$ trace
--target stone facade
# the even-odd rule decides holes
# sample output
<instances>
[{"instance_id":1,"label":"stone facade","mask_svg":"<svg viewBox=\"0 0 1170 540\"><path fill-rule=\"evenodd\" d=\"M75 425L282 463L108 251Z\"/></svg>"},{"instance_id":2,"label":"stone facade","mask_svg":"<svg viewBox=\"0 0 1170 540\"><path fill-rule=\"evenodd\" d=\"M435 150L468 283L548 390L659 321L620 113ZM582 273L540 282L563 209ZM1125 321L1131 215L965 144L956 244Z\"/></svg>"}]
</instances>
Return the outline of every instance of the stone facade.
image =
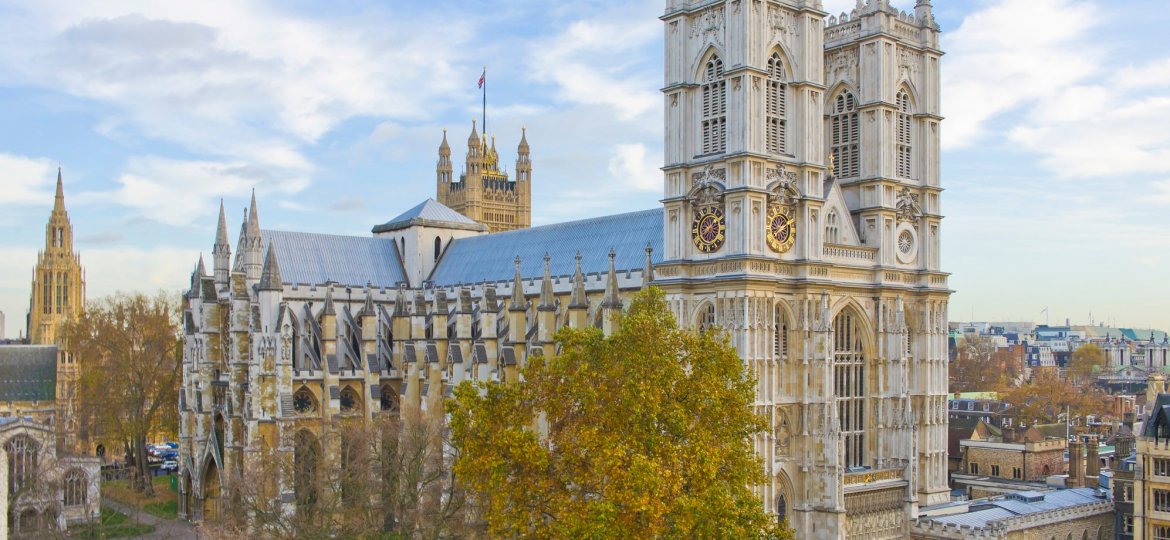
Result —
<instances>
[{"instance_id":1,"label":"stone facade","mask_svg":"<svg viewBox=\"0 0 1170 540\"><path fill-rule=\"evenodd\" d=\"M651 283L663 289L676 319L686 328L722 327L759 382L756 405L773 427L754 442L769 480L756 489L766 509L788 519L800 539L904 538L919 507L947 502L947 275L939 270L940 184L938 161L938 33L928 0L920 0L913 14L896 11L884 0L870 0L849 15L827 17L817 0L763 2L667 0L664 20L666 51L664 200L661 208L490 235L456 220L397 220L370 239L261 230L255 200L242 226L233 263L222 212L213 250L214 273L197 266L187 298L181 410L181 511L191 519L212 518L219 509L223 471L234 470L266 445L293 456L300 440L320 440L343 418L395 413L410 408L436 412L450 387L464 380L514 380L529 356L554 354L553 333L562 326L611 328L611 318L635 292ZM440 146L439 202L452 202L449 148ZM468 145L478 161L495 152L474 129ZM297 501L294 482L282 479L283 499ZM516 173L530 171L523 140ZM410 249L433 241L441 250ZM482 215L462 213L493 228Z\"/></svg>"},{"instance_id":2,"label":"stone facade","mask_svg":"<svg viewBox=\"0 0 1170 540\"><path fill-rule=\"evenodd\" d=\"M439 149L436 176L438 201L477 222L487 226L490 232L500 232L529 227L531 223L531 194L532 168L529 145L524 131L517 149L514 180L510 179L508 174L500 169L500 159L496 148L494 135L489 141L487 133L478 133L473 119L463 171L458 179L454 181L451 151L444 129L443 139Z\"/></svg>"},{"instance_id":3,"label":"stone facade","mask_svg":"<svg viewBox=\"0 0 1170 540\"><path fill-rule=\"evenodd\" d=\"M83 457L58 454L53 430L49 427L26 419L0 418L0 452L4 457L6 481L3 486L3 506L6 526L3 531L17 538L46 538L58 535L51 531L64 531L68 525L97 519L100 506L100 459L95 457Z\"/></svg>"},{"instance_id":4,"label":"stone facade","mask_svg":"<svg viewBox=\"0 0 1170 540\"><path fill-rule=\"evenodd\" d=\"M1113 504L1089 488L1042 492L1026 491L1004 496L970 502L964 511L920 518L914 523L908 538L922 539L1053 540L1105 540L1114 538Z\"/></svg>"}]
</instances>

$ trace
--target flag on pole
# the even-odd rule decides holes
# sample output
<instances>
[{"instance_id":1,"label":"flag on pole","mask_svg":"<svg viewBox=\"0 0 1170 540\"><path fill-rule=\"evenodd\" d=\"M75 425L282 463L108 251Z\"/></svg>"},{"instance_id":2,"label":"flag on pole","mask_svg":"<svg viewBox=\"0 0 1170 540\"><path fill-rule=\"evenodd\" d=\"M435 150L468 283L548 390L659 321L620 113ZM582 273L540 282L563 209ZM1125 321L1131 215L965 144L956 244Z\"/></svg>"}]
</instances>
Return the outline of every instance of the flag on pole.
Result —
<instances>
[{"instance_id":1,"label":"flag on pole","mask_svg":"<svg viewBox=\"0 0 1170 540\"><path fill-rule=\"evenodd\" d=\"M478 88L483 88L486 80L486 67L478 81Z\"/></svg>"}]
</instances>

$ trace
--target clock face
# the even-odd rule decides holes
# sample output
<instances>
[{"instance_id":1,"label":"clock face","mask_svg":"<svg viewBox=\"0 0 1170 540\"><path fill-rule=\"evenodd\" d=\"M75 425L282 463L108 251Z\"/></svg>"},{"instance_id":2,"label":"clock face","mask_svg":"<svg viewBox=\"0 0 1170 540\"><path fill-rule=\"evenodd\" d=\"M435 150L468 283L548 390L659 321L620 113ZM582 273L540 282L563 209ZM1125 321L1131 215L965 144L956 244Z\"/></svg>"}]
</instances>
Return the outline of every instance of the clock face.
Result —
<instances>
[{"instance_id":1,"label":"clock face","mask_svg":"<svg viewBox=\"0 0 1170 540\"><path fill-rule=\"evenodd\" d=\"M779 253L784 253L790 250L794 244L796 235L795 223L789 213L779 206L773 206L769 208L768 217L768 229L766 235L767 243L772 250Z\"/></svg>"},{"instance_id":2,"label":"clock face","mask_svg":"<svg viewBox=\"0 0 1170 540\"><path fill-rule=\"evenodd\" d=\"M697 248L704 253L711 253L719 250L724 243L726 228L724 215L721 209L717 207L706 207L696 211L692 226L692 238Z\"/></svg>"}]
</instances>

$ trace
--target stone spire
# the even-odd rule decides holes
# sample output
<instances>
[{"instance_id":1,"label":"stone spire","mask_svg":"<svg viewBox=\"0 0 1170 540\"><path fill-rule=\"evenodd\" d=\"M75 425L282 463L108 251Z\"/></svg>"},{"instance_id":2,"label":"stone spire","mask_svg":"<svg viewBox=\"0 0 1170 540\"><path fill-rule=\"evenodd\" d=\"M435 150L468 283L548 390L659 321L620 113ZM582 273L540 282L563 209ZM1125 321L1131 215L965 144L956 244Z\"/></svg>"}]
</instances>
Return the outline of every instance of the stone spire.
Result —
<instances>
[{"instance_id":1,"label":"stone spire","mask_svg":"<svg viewBox=\"0 0 1170 540\"><path fill-rule=\"evenodd\" d=\"M529 144L526 138L526 127L522 127L522 136L521 140L518 145L518 153L523 154L529 154Z\"/></svg>"},{"instance_id":2,"label":"stone spire","mask_svg":"<svg viewBox=\"0 0 1170 540\"><path fill-rule=\"evenodd\" d=\"M258 217L257 203L255 191L253 188L252 192L250 206L248 216L248 233L251 238L260 238L260 227Z\"/></svg>"},{"instance_id":3,"label":"stone spire","mask_svg":"<svg viewBox=\"0 0 1170 540\"><path fill-rule=\"evenodd\" d=\"M64 215L66 212L64 202L62 169L59 166L58 171L58 177L56 183L55 199L54 203L53 214L55 215L59 213Z\"/></svg>"},{"instance_id":4,"label":"stone spire","mask_svg":"<svg viewBox=\"0 0 1170 540\"><path fill-rule=\"evenodd\" d=\"M441 155L450 155L450 147L447 138L447 130L443 128L443 135L441 143L439 149Z\"/></svg>"},{"instance_id":5,"label":"stone spire","mask_svg":"<svg viewBox=\"0 0 1170 540\"><path fill-rule=\"evenodd\" d=\"M274 246L270 243L266 256L259 284L259 290L264 291L279 291L283 289L283 284L274 250ZM327 297L327 305L331 305L331 297Z\"/></svg>"},{"instance_id":6,"label":"stone spire","mask_svg":"<svg viewBox=\"0 0 1170 540\"><path fill-rule=\"evenodd\" d=\"M527 309L520 269L521 264L521 260L519 256L514 259L515 269L513 287L510 303L509 310L525 310Z\"/></svg>"},{"instance_id":7,"label":"stone spire","mask_svg":"<svg viewBox=\"0 0 1170 540\"><path fill-rule=\"evenodd\" d=\"M581 261L582 257L579 251L575 256L575 268L571 295L570 300L570 307L581 308L587 308L588 304L587 300L585 279L581 266Z\"/></svg>"},{"instance_id":8,"label":"stone spire","mask_svg":"<svg viewBox=\"0 0 1170 540\"><path fill-rule=\"evenodd\" d=\"M206 272L203 255L200 253L196 269L197 273L200 277L206 277Z\"/></svg>"},{"instance_id":9,"label":"stone spire","mask_svg":"<svg viewBox=\"0 0 1170 540\"><path fill-rule=\"evenodd\" d=\"M550 257L547 252L544 257L544 275L542 281L539 306L537 310L544 311L555 311L556 308L550 269Z\"/></svg>"},{"instance_id":10,"label":"stone spire","mask_svg":"<svg viewBox=\"0 0 1170 540\"><path fill-rule=\"evenodd\" d=\"M609 269L607 277L607 281L604 301L602 306L621 309L622 305L622 301L620 297L616 272L615 265L616 252L611 248L609 255Z\"/></svg>"},{"instance_id":11,"label":"stone spire","mask_svg":"<svg viewBox=\"0 0 1170 540\"><path fill-rule=\"evenodd\" d=\"M333 288L331 284L326 287L326 294L324 303L324 307L322 312L322 316L336 315L332 292Z\"/></svg>"},{"instance_id":12,"label":"stone spire","mask_svg":"<svg viewBox=\"0 0 1170 540\"><path fill-rule=\"evenodd\" d=\"M371 284L368 281L364 288L365 300L359 316L375 316L376 313L373 302L373 292Z\"/></svg>"},{"instance_id":13,"label":"stone spire","mask_svg":"<svg viewBox=\"0 0 1170 540\"><path fill-rule=\"evenodd\" d=\"M406 303L407 305L406 289L405 285L400 285L397 290L393 315L396 316L406 316L407 314Z\"/></svg>"}]
</instances>

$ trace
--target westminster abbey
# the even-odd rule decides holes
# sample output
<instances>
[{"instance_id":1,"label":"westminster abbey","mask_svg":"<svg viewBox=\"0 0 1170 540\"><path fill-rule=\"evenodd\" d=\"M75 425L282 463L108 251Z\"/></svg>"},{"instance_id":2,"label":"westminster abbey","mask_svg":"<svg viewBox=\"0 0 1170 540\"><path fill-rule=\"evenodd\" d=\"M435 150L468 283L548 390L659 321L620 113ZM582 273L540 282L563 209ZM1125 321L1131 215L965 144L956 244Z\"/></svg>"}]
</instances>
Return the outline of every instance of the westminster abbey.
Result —
<instances>
[{"instance_id":1,"label":"westminster abbey","mask_svg":"<svg viewBox=\"0 0 1170 540\"><path fill-rule=\"evenodd\" d=\"M445 136L437 164L438 200L426 200L359 237L263 229L255 198L232 248L221 212L209 271L200 260L186 298L181 425L181 512L192 520L216 520L226 478L266 446L288 454L313 451L340 417L439 409L448 389L464 380L510 380L533 354L552 354L554 332L564 325L610 327L608 314L624 308L631 294L651 283L664 290L675 316L686 327L721 326L759 380L756 405L773 427L754 442L769 480L755 488L767 510L785 518L803 539L904 538L920 507L947 501L947 274L940 270L939 33L929 0L919 0L912 13L896 10L885 0L861 0L850 13L825 14L820 0L665 0L665 42L663 199L656 209L528 228L531 166L524 138L513 179L499 172L494 143L472 130L464 173L456 180ZM300 484L282 478L282 498L294 512Z\"/></svg>"}]
</instances>

